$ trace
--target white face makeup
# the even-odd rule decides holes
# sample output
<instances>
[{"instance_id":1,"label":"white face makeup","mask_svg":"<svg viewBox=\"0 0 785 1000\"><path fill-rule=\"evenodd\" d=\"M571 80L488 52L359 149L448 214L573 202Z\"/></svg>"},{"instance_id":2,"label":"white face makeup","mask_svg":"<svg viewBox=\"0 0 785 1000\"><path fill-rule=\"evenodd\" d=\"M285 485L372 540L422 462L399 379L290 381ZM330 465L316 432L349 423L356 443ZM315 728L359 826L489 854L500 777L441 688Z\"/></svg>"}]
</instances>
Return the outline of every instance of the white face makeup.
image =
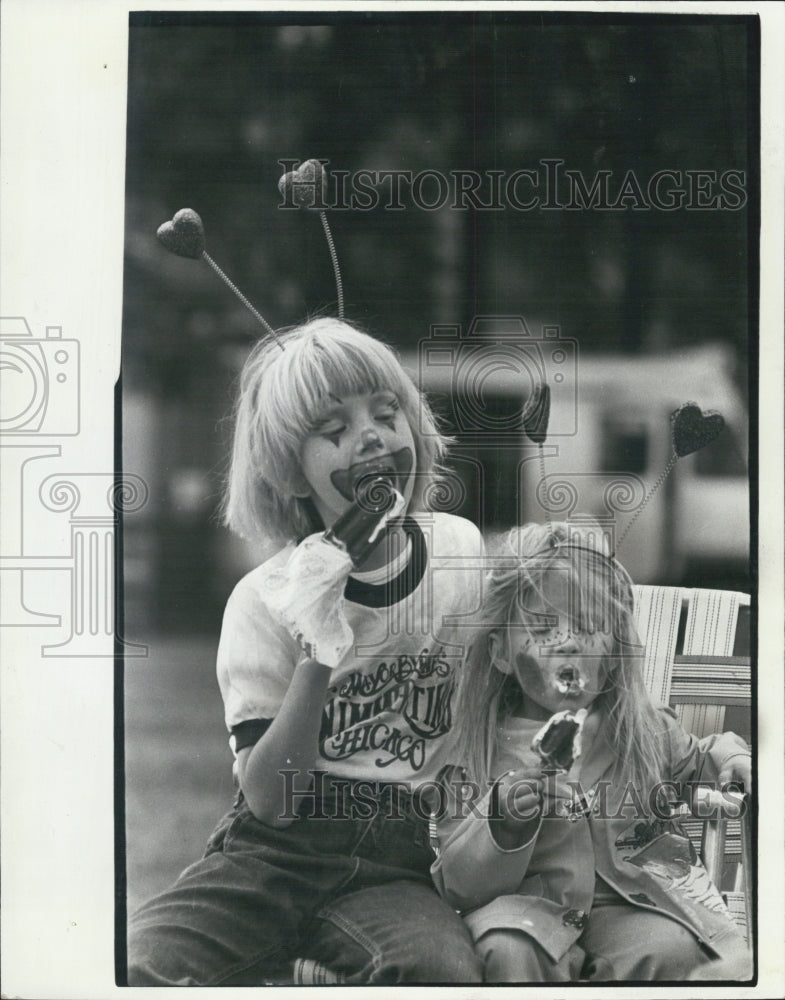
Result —
<instances>
[{"instance_id":1,"label":"white face makeup","mask_svg":"<svg viewBox=\"0 0 785 1000\"><path fill-rule=\"evenodd\" d=\"M353 501L358 484L373 476L385 476L408 503L413 492L415 444L409 423L401 411L395 394L388 390L378 390L369 393L333 399L325 409L313 431L305 439L301 453L301 470L311 490L311 496L326 526L331 526Z\"/></svg>"},{"instance_id":2,"label":"white face makeup","mask_svg":"<svg viewBox=\"0 0 785 1000\"><path fill-rule=\"evenodd\" d=\"M574 609L570 605L570 588L564 574L555 573L552 579L544 580L542 595L532 595L525 600L525 607L518 607L513 621L507 630L506 666L519 682L523 696L523 714L530 718L547 719L557 711L587 708L604 689L606 680L605 658L613 648L613 638L600 622L595 628L586 623L576 624Z\"/></svg>"}]
</instances>

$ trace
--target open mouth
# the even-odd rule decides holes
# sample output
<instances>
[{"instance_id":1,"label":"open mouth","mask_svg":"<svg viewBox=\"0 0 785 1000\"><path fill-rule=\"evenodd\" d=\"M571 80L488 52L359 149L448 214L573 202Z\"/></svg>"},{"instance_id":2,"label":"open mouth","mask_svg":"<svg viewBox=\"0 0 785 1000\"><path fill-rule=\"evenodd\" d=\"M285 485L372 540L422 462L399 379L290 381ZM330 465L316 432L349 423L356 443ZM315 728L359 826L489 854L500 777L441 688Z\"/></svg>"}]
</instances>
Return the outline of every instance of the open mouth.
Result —
<instances>
[{"instance_id":1,"label":"open mouth","mask_svg":"<svg viewBox=\"0 0 785 1000\"><path fill-rule=\"evenodd\" d=\"M413 466L413 452L408 446L397 451L354 464L346 469L334 471L330 476L332 484L344 499L353 502L363 490L367 488L368 484L380 480L385 480L402 495Z\"/></svg>"},{"instance_id":2,"label":"open mouth","mask_svg":"<svg viewBox=\"0 0 785 1000\"><path fill-rule=\"evenodd\" d=\"M581 693L585 686L585 681L576 667L568 665L560 669L556 675L555 686L560 693L564 695L572 695Z\"/></svg>"}]
</instances>

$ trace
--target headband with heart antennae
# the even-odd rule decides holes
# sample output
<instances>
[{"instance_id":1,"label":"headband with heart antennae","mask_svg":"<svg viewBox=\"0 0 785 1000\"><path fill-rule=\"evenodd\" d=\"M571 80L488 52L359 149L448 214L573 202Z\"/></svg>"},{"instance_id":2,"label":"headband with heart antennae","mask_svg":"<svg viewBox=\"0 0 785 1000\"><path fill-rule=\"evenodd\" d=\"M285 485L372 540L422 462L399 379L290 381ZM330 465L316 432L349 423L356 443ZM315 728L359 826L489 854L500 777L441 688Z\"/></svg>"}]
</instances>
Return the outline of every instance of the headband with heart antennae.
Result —
<instances>
[{"instance_id":1,"label":"headband with heart antennae","mask_svg":"<svg viewBox=\"0 0 785 1000\"><path fill-rule=\"evenodd\" d=\"M159 241L167 250L179 256L191 259L203 259L241 302L270 337L284 350L284 346L276 332L249 300L230 279L206 251L205 229L201 218L192 208L184 208L176 212L172 219L160 225L156 234ZM344 318L343 288L339 264L334 242L321 197L326 179L326 171L322 162L311 158L302 164L296 170L285 173L279 180L278 187L281 194L290 199L293 205L318 210L326 239L335 277L339 320Z\"/></svg>"},{"instance_id":2,"label":"headband with heart antennae","mask_svg":"<svg viewBox=\"0 0 785 1000\"><path fill-rule=\"evenodd\" d=\"M666 480L680 458L702 449L716 438L724 428L724 418L716 411L702 411L696 402L686 402L670 415L673 450L666 466L648 492L616 543L611 559L654 495ZM168 221L158 227L157 238L166 249L181 257L204 260L235 295L283 352L284 346L277 333L206 251L204 226L198 213L190 208L182 208ZM324 161L309 159L293 170L284 173L278 183L278 189L289 205L318 211L327 243L336 282L338 318L344 319L343 287L336 249L324 207L323 193L327 177ZM524 433L539 450L541 481L546 479L543 445L546 441L550 414L551 391L547 382L541 381L535 387L524 407L521 416Z\"/></svg>"},{"instance_id":3,"label":"headband with heart antennae","mask_svg":"<svg viewBox=\"0 0 785 1000\"><path fill-rule=\"evenodd\" d=\"M718 412L712 410L704 411L694 402L685 402L670 414L671 432L673 451L666 465L655 482L649 489L635 513L622 532L610 557L614 558L620 546L650 501L674 468L679 459L702 449L716 439L725 427L724 417ZM541 482L546 479L543 445L547 436L550 408L550 390L547 383L539 383L521 413L524 432L531 441L539 447Z\"/></svg>"}]
</instances>

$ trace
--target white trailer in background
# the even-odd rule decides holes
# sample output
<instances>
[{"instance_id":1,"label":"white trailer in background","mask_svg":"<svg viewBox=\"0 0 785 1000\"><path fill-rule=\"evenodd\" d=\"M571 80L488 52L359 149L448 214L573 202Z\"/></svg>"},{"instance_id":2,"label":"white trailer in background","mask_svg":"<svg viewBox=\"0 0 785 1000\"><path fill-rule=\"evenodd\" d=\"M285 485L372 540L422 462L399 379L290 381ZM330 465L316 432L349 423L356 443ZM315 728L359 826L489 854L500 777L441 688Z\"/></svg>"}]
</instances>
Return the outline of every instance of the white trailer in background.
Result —
<instances>
[{"instance_id":1,"label":"white trailer in background","mask_svg":"<svg viewBox=\"0 0 785 1000\"><path fill-rule=\"evenodd\" d=\"M524 321L517 317L476 320L465 336L456 327L436 327L417 355L404 360L443 416L455 439L448 465L457 477L443 504L479 522L484 531L502 530L516 521L548 521L588 514L612 526L620 557L636 581L678 583L686 573L711 573L713 569L743 578L749 569L749 484L747 472L747 413L731 374L732 353L723 345L713 344L654 355L603 355L582 353L576 341L562 338L557 327L543 327L540 335L533 337ZM673 455L671 414L686 401L723 414L726 426L714 442L698 452L679 458L641 510L641 504L658 483ZM523 434L521 413L537 382L545 380L552 390L549 429L542 451Z\"/></svg>"}]
</instances>

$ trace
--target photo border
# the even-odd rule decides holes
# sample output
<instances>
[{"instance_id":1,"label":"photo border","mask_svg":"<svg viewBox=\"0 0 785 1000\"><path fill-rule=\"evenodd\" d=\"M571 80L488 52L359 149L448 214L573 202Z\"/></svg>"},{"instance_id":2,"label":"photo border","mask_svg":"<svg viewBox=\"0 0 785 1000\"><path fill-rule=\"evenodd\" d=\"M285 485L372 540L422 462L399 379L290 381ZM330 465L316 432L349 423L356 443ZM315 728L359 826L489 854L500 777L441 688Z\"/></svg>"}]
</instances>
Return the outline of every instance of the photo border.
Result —
<instances>
[{"instance_id":1,"label":"photo border","mask_svg":"<svg viewBox=\"0 0 785 1000\"><path fill-rule=\"evenodd\" d=\"M90 399L84 434L54 439L49 448L60 447L68 476L90 477L98 465L112 479L122 431L117 421L122 280L128 15L131 11L171 9L173 5L102 0L5 0L1 11L2 190L5 220L2 251L3 315L25 316L37 337L51 323L82 344L82 399ZM114 985L115 929L122 884L114 880L124 858L122 831L112 829L122 815L122 743L115 728L122 715L122 659L130 653L120 637L63 663L41 654L41 630L22 628L0 634L3 665L3 995L98 997L137 994ZM751 478L751 501L766 534L757 538L759 662L766 664L765 690L782 691L783 552L782 459L783 62L781 55L785 6L777 3L721 4L721 12L760 15L763 94L760 265L760 368L756 385L760 455L767 459ZM783 985L783 833L781 705L765 697L758 702L758 730L768 744L758 761L759 787L766 792L765 822L759 826L758 858L778 859L760 875L758 986L713 988L719 996L769 996ZM564 3L550 9L558 11L717 14L717 3ZM695 986L623 988L626 996L702 996L705 982ZM438 4L432 10L543 10L543 4ZM450 996L492 995L497 987L450 987ZM350 10L357 5L313 4L294 6L295 11ZM189 10L237 10L239 4L192 3ZM244 2L242 11L292 10L281 6ZM580 986L589 995L604 996L609 989ZM395 11L422 10L422 4L397 4ZM96 481L79 479L83 498ZM387 10L391 4L367 3L363 9ZM67 600L63 587L52 586L58 602ZM542 987L515 989L537 996Z\"/></svg>"}]
</instances>

